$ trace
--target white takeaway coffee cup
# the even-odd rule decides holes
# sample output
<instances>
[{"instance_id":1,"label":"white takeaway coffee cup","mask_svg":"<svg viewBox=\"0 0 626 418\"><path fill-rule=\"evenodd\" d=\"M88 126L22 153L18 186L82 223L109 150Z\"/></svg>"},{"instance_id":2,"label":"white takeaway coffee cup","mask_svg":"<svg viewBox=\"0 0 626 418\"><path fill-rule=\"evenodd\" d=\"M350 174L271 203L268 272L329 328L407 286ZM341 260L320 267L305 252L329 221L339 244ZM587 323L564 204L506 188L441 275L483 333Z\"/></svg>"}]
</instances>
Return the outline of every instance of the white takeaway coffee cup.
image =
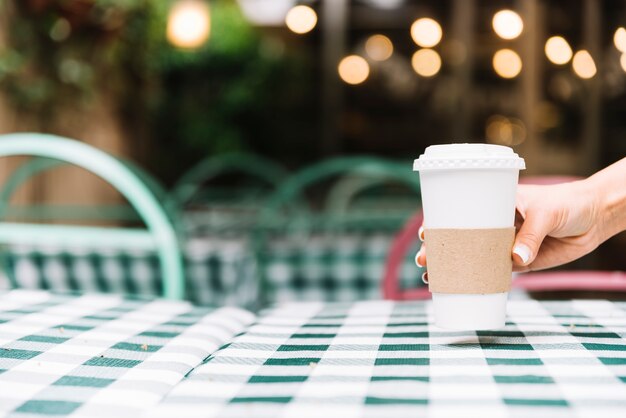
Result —
<instances>
[{"instance_id":1,"label":"white takeaway coffee cup","mask_svg":"<svg viewBox=\"0 0 626 418\"><path fill-rule=\"evenodd\" d=\"M507 146L484 144L448 144L428 146L421 156L414 161L414 170L419 171L427 248L429 286L432 293L435 325L444 328L463 330L495 329L505 326L507 296L511 278L511 249L514 237L515 201L519 170L526 168L523 160ZM497 288L490 281L497 270L500 283L506 283Z\"/></svg>"}]
</instances>

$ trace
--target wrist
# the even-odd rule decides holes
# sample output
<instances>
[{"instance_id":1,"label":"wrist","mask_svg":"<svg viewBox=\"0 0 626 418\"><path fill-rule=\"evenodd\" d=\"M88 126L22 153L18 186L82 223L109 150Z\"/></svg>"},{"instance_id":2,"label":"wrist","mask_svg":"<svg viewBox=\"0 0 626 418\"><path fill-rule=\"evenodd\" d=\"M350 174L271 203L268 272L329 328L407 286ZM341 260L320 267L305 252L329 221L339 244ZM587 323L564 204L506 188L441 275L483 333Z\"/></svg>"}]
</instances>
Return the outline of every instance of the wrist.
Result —
<instances>
[{"instance_id":1,"label":"wrist","mask_svg":"<svg viewBox=\"0 0 626 418\"><path fill-rule=\"evenodd\" d=\"M626 159L625 159L595 174L584 181L588 186L588 191L591 195L595 206L595 218L598 228L600 243L626 229Z\"/></svg>"}]
</instances>

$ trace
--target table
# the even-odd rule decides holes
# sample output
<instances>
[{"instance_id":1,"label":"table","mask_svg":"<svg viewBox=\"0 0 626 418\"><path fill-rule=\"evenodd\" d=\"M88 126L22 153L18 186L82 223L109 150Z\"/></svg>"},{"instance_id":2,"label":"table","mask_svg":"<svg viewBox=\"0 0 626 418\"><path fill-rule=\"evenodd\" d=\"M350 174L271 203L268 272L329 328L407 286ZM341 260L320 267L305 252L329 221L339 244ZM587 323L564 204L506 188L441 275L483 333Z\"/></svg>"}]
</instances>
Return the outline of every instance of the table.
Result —
<instances>
[{"instance_id":1,"label":"table","mask_svg":"<svg viewBox=\"0 0 626 418\"><path fill-rule=\"evenodd\" d=\"M433 327L430 302L365 301L352 303L285 303L256 315L237 308L201 309L186 303L92 295L77 296L28 291L14 291L0 295L0 416L142 417L378 417L382 416L405 417L626 417L626 303L597 300L561 302L509 301L507 326L500 330L472 332L447 331Z\"/></svg>"},{"instance_id":2,"label":"table","mask_svg":"<svg viewBox=\"0 0 626 418\"><path fill-rule=\"evenodd\" d=\"M187 376L148 416L164 417L176 414L187 417L477 417L626 417L626 304L602 301L540 302L528 300L510 302L508 324L502 331L452 332L432 327L430 303L359 302L352 304L287 304L268 312L244 333Z\"/></svg>"},{"instance_id":3,"label":"table","mask_svg":"<svg viewBox=\"0 0 626 418\"><path fill-rule=\"evenodd\" d=\"M37 416L108 417L137 417L150 406L156 404L195 367L204 359L251 323L254 317L251 313L235 308L212 309L195 307L186 302L132 299L109 295L57 295L39 291L17 290L0 294L0 416L32 417Z\"/></svg>"}]
</instances>

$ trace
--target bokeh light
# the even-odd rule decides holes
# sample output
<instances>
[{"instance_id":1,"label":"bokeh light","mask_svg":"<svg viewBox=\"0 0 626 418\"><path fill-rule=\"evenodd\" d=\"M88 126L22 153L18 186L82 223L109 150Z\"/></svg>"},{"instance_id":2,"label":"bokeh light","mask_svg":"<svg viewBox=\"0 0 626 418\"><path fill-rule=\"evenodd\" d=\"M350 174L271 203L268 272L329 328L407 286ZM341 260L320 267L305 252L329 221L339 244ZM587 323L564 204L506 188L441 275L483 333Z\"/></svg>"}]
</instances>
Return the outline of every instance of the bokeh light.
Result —
<instances>
[{"instance_id":1,"label":"bokeh light","mask_svg":"<svg viewBox=\"0 0 626 418\"><path fill-rule=\"evenodd\" d=\"M208 5L204 1L196 0L180 0L175 3L170 10L167 25L167 39L173 45L182 48L197 48L206 42L210 33L210 17Z\"/></svg>"},{"instance_id":2,"label":"bokeh light","mask_svg":"<svg viewBox=\"0 0 626 418\"><path fill-rule=\"evenodd\" d=\"M310 32L317 25L317 14L310 6L300 5L290 9L286 16L285 21L288 28L295 33L300 34L304 34Z\"/></svg>"},{"instance_id":3,"label":"bokeh light","mask_svg":"<svg viewBox=\"0 0 626 418\"><path fill-rule=\"evenodd\" d=\"M619 27L616 31L613 38L614 44L616 48L620 51L624 53L626 53L626 29L623 27Z\"/></svg>"},{"instance_id":4,"label":"bokeh light","mask_svg":"<svg viewBox=\"0 0 626 418\"><path fill-rule=\"evenodd\" d=\"M414 53L411 61L414 71L419 75L425 77L432 77L438 73L441 67L441 59L438 53L431 49L420 49Z\"/></svg>"},{"instance_id":5,"label":"bokeh light","mask_svg":"<svg viewBox=\"0 0 626 418\"><path fill-rule=\"evenodd\" d=\"M368 78L370 71L369 65L365 59L357 55L351 55L342 59L338 67L339 74L342 80L347 83L353 85L361 84Z\"/></svg>"},{"instance_id":6,"label":"bokeh light","mask_svg":"<svg viewBox=\"0 0 626 418\"><path fill-rule=\"evenodd\" d=\"M536 122L537 128L542 131L552 129L560 125L561 121L561 114L559 108L554 104L550 102L546 101L542 101L535 106L534 110L534 114Z\"/></svg>"},{"instance_id":7,"label":"bokeh light","mask_svg":"<svg viewBox=\"0 0 626 418\"><path fill-rule=\"evenodd\" d=\"M595 63L588 51L584 50L580 50L574 55L572 63L575 74L581 78L586 79L590 79L595 75L597 71Z\"/></svg>"},{"instance_id":8,"label":"bokeh light","mask_svg":"<svg viewBox=\"0 0 626 418\"><path fill-rule=\"evenodd\" d=\"M443 34L442 29L438 22L430 18L420 18L413 23L411 27L411 36L415 43L421 47L428 48L435 46L440 42Z\"/></svg>"},{"instance_id":9,"label":"bokeh light","mask_svg":"<svg viewBox=\"0 0 626 418\"><path fill-rule=\"evenodd\" d=\"M65 40L70 36L71 32L71 26L68 20L64 18L58 18L50 30L49 34L51 39L57 42L61 42Z\"/></svg>"},{"instance_id":10,"label":"bokeh light","mask_svg":"<svg viewBox=\"0 0 626 418\"><path fill-rule=\"evenodd\" d=\"M568 63L571 59L573 54L571 48L569 44L563 37L559 36L553 36L547 40L544 50L547 57L551 62L558 65L562 65Z\"/></svg>"},{"instance_id":11,"label":"bokeh light","mask_svg":"<svg viewBox=\"0 0 626 418\"><path fill-rule=\"evenodd\" d=\"M500 77L508 79L516 77L522 71L522 61L519 55L514 51L510 49L502 49L497 51L494 55L492 64L495 71Z\"/></svg>"},{"instance_id":12,"label":"bokeh light","mask_svg":"<svg viewBox=\"0 0 626 418\"><path fill-rule=\"evenodd\" d=\"M490 143L511 146L521 144L526 138L526 129L522 121L516 118L510 118L499 115L492 115L487 121L485 134L488 143Z\"/></svg>"},{"instance_id":13,"label":"bokeh light","mask_svg":"<svg viewBox=\"0 0 626 418\"><path fill-rule=\"evenodd\" d=\"M620 65L622 69L626 72L626 53L623 53L620 58Z\"/></svg>"},{"instance_id":14,"label":"bokeh light","mask_svg":"<svg viewBox=\"0 0 626 418\"><path fill-rule=\"evenodd\" d=\"M368 38L365 44L365 50L367 54L372 60L379 61L384 61L390 58L393 52L393 44L389 38L383 35L377 34Z\"/></svg>"},{"instance_id":15,"label":"bokeh light","mask_svg":"<svg viewBox=\"0 0 626 418\"><path fill-rule=\"evenodd\" d=\"M494 14L492 21L493 28L496 34L503 39L510 40L519 37L523 30L524 25L522 19L519 14L511 10L502 10Z\"/></svg>"}]
</instances>

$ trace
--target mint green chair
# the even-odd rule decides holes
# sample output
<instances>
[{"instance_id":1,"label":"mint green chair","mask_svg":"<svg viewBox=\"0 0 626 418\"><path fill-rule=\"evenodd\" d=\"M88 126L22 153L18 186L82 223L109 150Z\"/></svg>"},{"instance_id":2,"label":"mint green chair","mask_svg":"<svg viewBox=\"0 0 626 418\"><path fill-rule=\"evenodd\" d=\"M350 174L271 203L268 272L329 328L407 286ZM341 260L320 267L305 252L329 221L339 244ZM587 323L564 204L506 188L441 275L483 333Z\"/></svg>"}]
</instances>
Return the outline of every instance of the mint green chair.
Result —
<instances>
[{"instance_id":1,"label":"mint green chair","mask_svg":"<svg viewBox=\"0 0 626 418\"><path fill-rule=\"evenodd\" d=\"M0 222L0 244L66 245L87 246L94 248L112 247L120 249L154 251L158 256L163 277L163 296L173 299L182 299L184 292L184 279L181 253L178 238L165 210L155 195L140 179L133 170L119 160L99 150L81 142L52 135L31 133L0 135L0 157L19 156L44 157L40 165L35 165L37 173L53 167L52 161L62 161L82 168L98 176L110 184L125 197L135 210L148 229L61 225L51 225L27 223ZM1 196L7 200L11 194L9 190ZM8 202L2 200L1 204L3 209ZM23 172L32 171L32 167Z\"/></svg>"},{"instance_id":2,"label":"mint green chair","mask_svg":"<svg viewBox=\"0 0 626 418\"><path fill-rule=\"evenodd\" d=\"M260 205L280 184L288 175L286 170L274 162L263 157L245 153L231 153L205 158L188 170L173 187L171 194L171 205L184 215L186 230L191 235L202 236L226 233L247 235L255 226ZM228 186L220 185L216 180L227 177L230 181Z\"/></svg>"}]
</instances>

